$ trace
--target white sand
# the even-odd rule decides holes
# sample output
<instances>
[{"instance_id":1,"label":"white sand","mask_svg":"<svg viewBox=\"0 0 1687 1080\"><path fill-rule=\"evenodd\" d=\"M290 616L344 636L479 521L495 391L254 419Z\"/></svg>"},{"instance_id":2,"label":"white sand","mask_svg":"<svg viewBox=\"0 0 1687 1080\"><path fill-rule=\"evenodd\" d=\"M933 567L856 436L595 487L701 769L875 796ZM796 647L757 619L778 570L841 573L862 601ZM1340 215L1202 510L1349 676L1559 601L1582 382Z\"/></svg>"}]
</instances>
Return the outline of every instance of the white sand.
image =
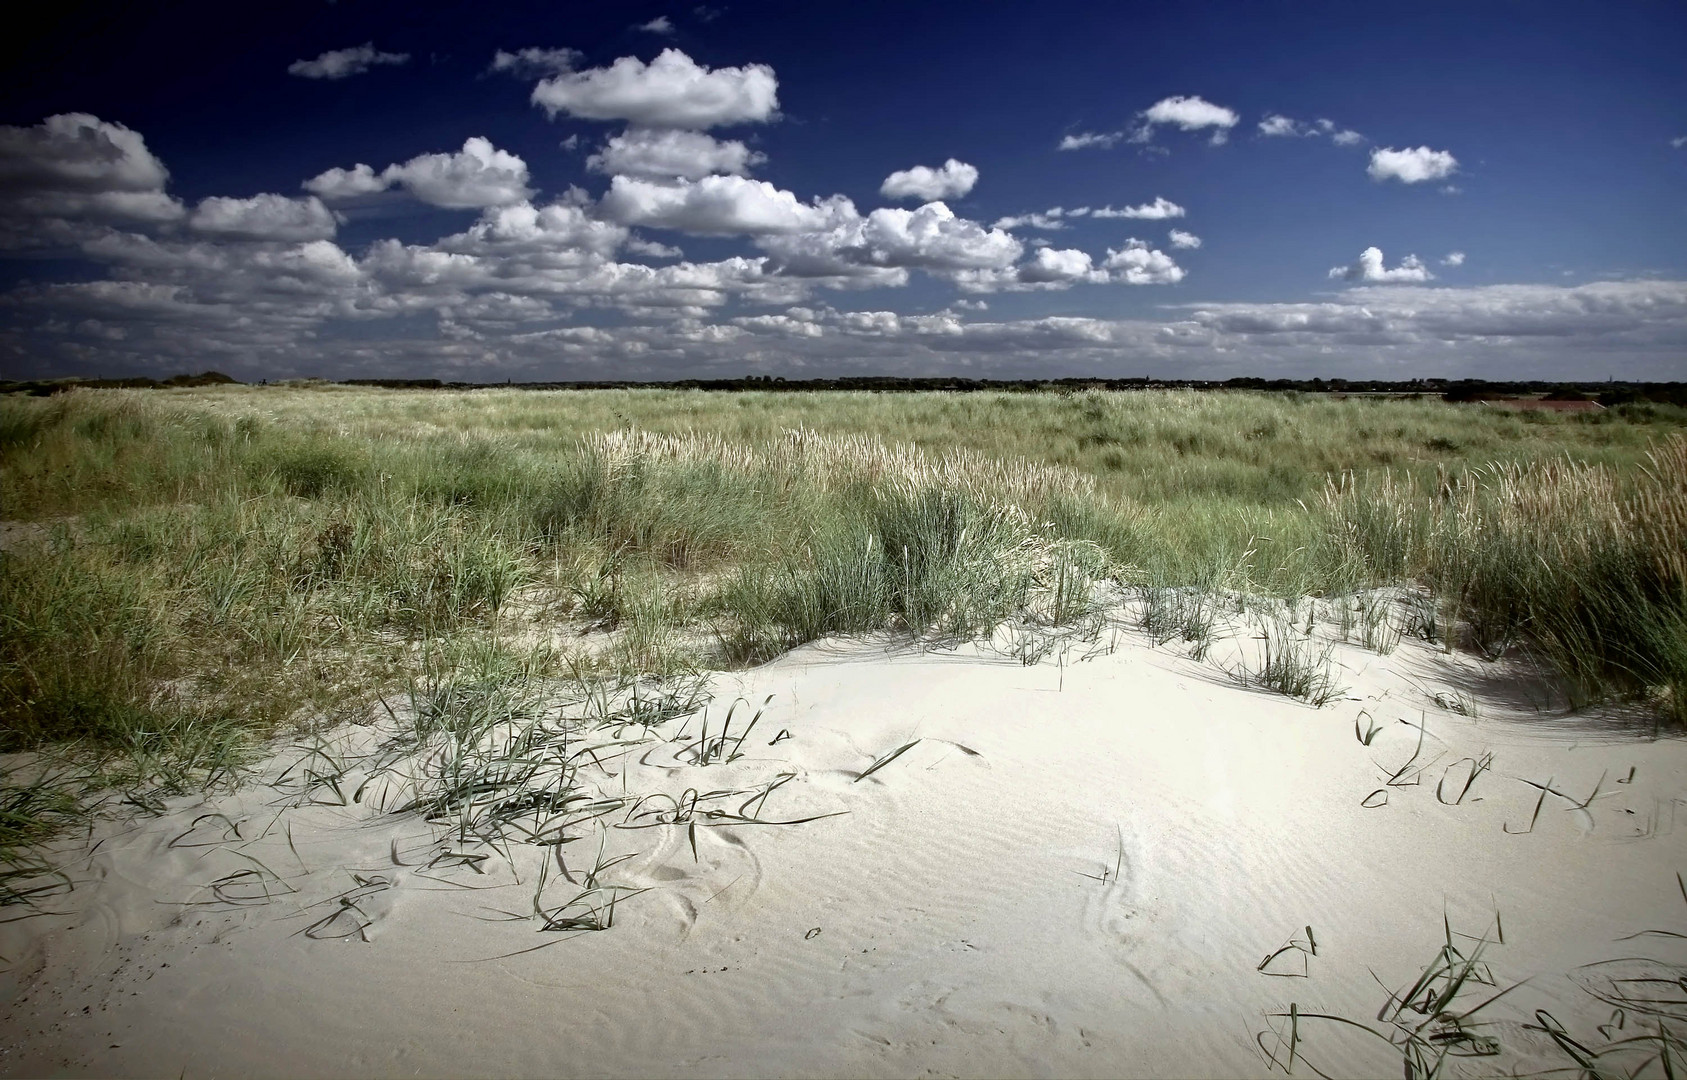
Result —
<instances>
[{"instance_id":1,"label":"white sand","mask_svg":"<svg viewBox=\"0 0 1687 1080\"><path fill-rule=\"evenodd\" d=\"M1113 652L1080 661L1083 645L1029 668L980 648L927 654L868 644L814 646L719 684L714 716L736 695L774 698L741 762L703 767L630 766L629 791L751 787L794 770L762 810L769 819L848 811L804 826L699 828L696 860L683 827L608 831L608 854L638 853L605 876L652 890L619 904L611 931L538 934L532 913L534 860L487 860L485 874L393 863L427 851L429 827L359 806L296 806L262 784L101 830L97 850L70 865L77 890L46 903L61 913L0 925L0 1074L339 1075L1256 1075L1271 1069L1255 1035L1288 1027L1271 1013L1327 1011L1372 1025L1389 989L1405 989L1443 945L1443 920L1474 937L1502 916L1505 941L1484 953L1498 987L1531 980L1484 1011L1508 1056L1459 1062L1479 1072L1571 1065L1546 1034L1525 1029L1543 1008L1589 1045L1655 1029L1656 1017L1628 1010L1622 1030L1595 1031L1614 1011L1587 990L1614 968L1576 969L1623 956L1687 962L1686 941L1635 931L1687 929L1675 872L1687 869L1687 832L1676 826L1687 778L1687 741L1645 739L1608 720L1540 714L1495 668L1408 641L1386 658L1345 646L1336 653L1349 695L1322 708L1232 685L1210 667L1122 636ZM1301 1020L1296 1074L1400 1075L1399 1050L1329 1021ZM361 901L370 939L314 940L299 933L353 887L353 872L394 883ZM297 891L266 903L218 903L206 883L261 863ZM1404 720L1428 725L1421 784L1388 788L1386 806L1360 805L1413 751L1418 735ZM1492 752L1492 764L1458 806L1451 801L1471 758ZM1311 926L1317 955L1293 948L1262 974L1256 965ZM1432 694L1457 689L1476 704L1474 719L1436 706ZM852 782L876 757L917 737L915 747L861 783ZM1382 727L1368 748L1354 736L1361 710ZM593 856L586 839L564 849L575 872ZM1527 833L1540 789L1554 787Z\"/></svg>"}]
</instances>

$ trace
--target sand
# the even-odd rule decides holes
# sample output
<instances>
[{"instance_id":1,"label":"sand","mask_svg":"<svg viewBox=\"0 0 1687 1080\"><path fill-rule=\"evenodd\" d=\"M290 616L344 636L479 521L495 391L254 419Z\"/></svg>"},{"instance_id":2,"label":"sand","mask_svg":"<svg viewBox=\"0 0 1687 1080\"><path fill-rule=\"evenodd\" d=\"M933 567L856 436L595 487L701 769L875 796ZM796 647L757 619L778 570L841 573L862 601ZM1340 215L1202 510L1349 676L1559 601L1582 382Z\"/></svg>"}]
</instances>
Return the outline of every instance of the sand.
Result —
<instances>
[{"instance_id":1,"label":"sand","mask_svg":"<svg viewBox=\"0 0 1687 1080\"><path fill-rule=\"evenodd\" d=\"M1377 1013L1436 959L1450 929L1462 956L1490 937L1455 1012L1527 979L1475 1016L1503 1056L1452 1060L1449 1073L1572 1067L1551 1023L1589 1049L1652 1031L1681 1005L1613 1007L1643 992L1623 976L1682 974L1687 941L1643 930L1687 934L1687 906L1675 874L1687 868L1687 741L1653 738L1610 715L1565 715L1519 672L1405 640L1389 657L1342 645L1332 655L1346 692L1322 708L1235 685L1211 664L1113 632L1025 665L983 644L929 652L879 641L821 642L756 670L717 677L712 717L737 697L770 703L738 762L688 766L665 745L605 765L603 788L671 793L752 788L791 772L757 811L769 821L834 814L805 824L702 827L667 826L603 831L604 856L632 854L604 879L647 890L620 902L607 932L542 933L532 917L539 849L429 869L436 836L425 822L368 805L300 805L298 785L250 783L234 793L174 801L162 815L111 819L61 853L77 888L43 903L53 912L0 925L0 1073L7 1075L994 1076L1265 1075L1289 1065L1287 1011L1296 1007L1295 1074L1400 1075L1404 1035ZM347 756L379 742L377 724L332 733ZM563 849L576 875L597 856L595 832ZM339 910L341 896L358 905L321 940L300 932ZM264 769L272 781L303 753L283 745ZM546 890L557 903L575 888L552 874ZM861 780L872 762L913 741L913 747ZM1306 1013L1351 1017L1380 1036ZM1461 795L1474 763L1492 760Z\"/></svg>"}]
</instances>

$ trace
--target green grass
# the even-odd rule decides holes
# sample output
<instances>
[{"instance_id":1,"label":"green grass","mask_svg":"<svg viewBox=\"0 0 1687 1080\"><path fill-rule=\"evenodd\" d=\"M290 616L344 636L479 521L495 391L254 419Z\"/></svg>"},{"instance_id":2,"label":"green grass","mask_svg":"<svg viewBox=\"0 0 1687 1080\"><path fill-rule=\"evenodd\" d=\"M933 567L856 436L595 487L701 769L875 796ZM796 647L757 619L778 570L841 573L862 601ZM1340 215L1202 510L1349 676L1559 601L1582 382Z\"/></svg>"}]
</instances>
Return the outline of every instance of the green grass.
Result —
<instances>
[{"instance_id":1,"label":"green grass","mask_svg":"<svg viewBox=\"0 0 1687 1080\"><path fill-rule=\"evenodd\" d=\"M1098 587L1111 580L1143 597L1144 628L1204 653L1219 595L1347 597L1354 638L1381 652L1401 630L1494 654L1523 647L1560 672L1578 702L1638 697L1680 720L1687 696L1687 413L1661 407L1559 417L1434 402L1234 393L957 394L606 392L399 392L319 386L70 393L0 399L0 504L8 521L34 523L0 558L0 751L57 746L94 759L99 775L144 799L231 777L258 739L361 715L403 686L456 685L494 658L537 680L608 674L667 676L764 660L826 634L887 630L948 642L987 634L998 625L1060 627L1093 622ZM1311 699L1320 696L1317 674L1284 632L1257 682ZM1382 596L1400 595L1396 624Z\"/></svg>"},{"instance_id":2,"label":"green grass","mask_svg":"<svg viewBox=\"0 0 1687 1080\"><path fill-rule=\"evenodd\" d=\"M1463 643L1491 658L1519 645L1535 653L1562 675L1575 705L1618 696L1653 696L1663 713L1687 721L1687 438L1677 433L1653 445L1626 470L1562 456L1534 463L1498 463L1425 485L1388 475L1332 484L1323 500L1336 560L1352 567L1354 573L1378 582L1409 577L1421 581L1463 630Z\"/></svg>"},{"instance_id":3,"label":"green grass","mask_svg":"<svg viewBox=\"0 0 1687 1080\"><path fill-rule=\"evenodd\" d=\"M1318 647L1306 633L1295 626L1292 617L1274 613L1264 619L1255 638L1259 643L1256 656L1245 658L1230 674L1240 685L1261 688L1304 700L1318 708L1346 692L1337 682L1331 668L1329 646Z\"/></svg>"},{"instance_id":4,"label":"green grass","mask_svg":"<svg viewBox=\"0 0 1687 1080\"><path fill-rule=\"evenodd\" d=\"M43 900L70 888L70 880L35 849L39 843L79 817L79 806L67 789L74 785L62 776L44 772L24 779L14 770L0 771L0 908L18 905L34 908Z\"/></svg>"}]
</instances>

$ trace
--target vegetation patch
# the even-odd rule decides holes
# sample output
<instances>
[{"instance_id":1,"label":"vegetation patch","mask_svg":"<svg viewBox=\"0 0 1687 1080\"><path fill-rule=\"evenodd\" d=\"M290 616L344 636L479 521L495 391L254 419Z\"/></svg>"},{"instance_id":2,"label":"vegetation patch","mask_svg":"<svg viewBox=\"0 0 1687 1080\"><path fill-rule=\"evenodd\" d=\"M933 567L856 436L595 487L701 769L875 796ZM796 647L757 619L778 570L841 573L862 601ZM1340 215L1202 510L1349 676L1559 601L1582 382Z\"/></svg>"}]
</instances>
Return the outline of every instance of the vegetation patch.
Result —
<instances>
[{"instance_id":1,"label":"vegetation patch","mask_svg":"<svg viewBox=\"0 0 1687 1080\"><path fill-rule=\"evenodd\" d=\"M1661 721L1687 717L1687 442L1674 412L1527 415L1419 400L1177 391L929 394L631 391L421 393L357 387L210 387L164 391L92 390L0 398L0 498L10 519L0 572L0 751L49 748L86 766L87 783L119 788L139 802L232 778L261 739L361 716L404 686L454 685L486 655L519 656L524 679L667 677L763 661L820 636L879 631L950 643L1008 628L1027 659L1047 654L1027 633L1066 627L1098 641L1103 606L1135 598L1129 617L1154 638L1203 657L1228 605L1318 598L1342 637L1384 653L1405 633L1494 656L1522 649L1559 673L1578 705L1619 697L1650 702ZM1259 621L1260 651L1237 678L1318 704L1338 692L1325 652L1290 616Z\"/></svg>"}]
</instances>

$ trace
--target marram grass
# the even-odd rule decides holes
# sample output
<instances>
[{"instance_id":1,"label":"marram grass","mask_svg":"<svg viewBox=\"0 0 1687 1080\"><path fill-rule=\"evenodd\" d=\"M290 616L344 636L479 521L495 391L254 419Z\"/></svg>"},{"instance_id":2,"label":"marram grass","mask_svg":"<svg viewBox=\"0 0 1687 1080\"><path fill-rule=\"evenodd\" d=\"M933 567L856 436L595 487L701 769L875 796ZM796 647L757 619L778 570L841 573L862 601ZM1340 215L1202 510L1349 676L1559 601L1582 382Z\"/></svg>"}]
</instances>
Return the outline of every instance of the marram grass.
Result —
<instances>
[{"instance_id":1,"label":"marram grass","mask_svg":"<svg viewBox=\"0 0 1687 1080\"><path fill-rule=\"evenodd\" d=\"M1109 579L1146 597L1152 633L1205 646L1219 593L1361 598L1398 584L1429 590L1408 630L1487 652L1526 648L1560 671L1578 701L1643 697L1679 719L1687 705L1687 439L1674 412L1535 418L1431 401L1373 401L1240 393L724 394L666 391L415 393L282 386L161 392L74 391L46 399L0 398L0 500L9 529L0 575L0 747L74 746L126 783L177 787L226 775L256 737L362 714L396 687L456 678L457 658L497 658L537 677L610 672L663 675L761 660L823 635L886 629L944 641L983 635L1008 619L1060 626L1091 618L1096 585ZM1356 637L1390 641L1374 611L1356 611ZM1293 691L1314 674L1285 669L1266 681Z\"/></svg>"}]
</instances>

